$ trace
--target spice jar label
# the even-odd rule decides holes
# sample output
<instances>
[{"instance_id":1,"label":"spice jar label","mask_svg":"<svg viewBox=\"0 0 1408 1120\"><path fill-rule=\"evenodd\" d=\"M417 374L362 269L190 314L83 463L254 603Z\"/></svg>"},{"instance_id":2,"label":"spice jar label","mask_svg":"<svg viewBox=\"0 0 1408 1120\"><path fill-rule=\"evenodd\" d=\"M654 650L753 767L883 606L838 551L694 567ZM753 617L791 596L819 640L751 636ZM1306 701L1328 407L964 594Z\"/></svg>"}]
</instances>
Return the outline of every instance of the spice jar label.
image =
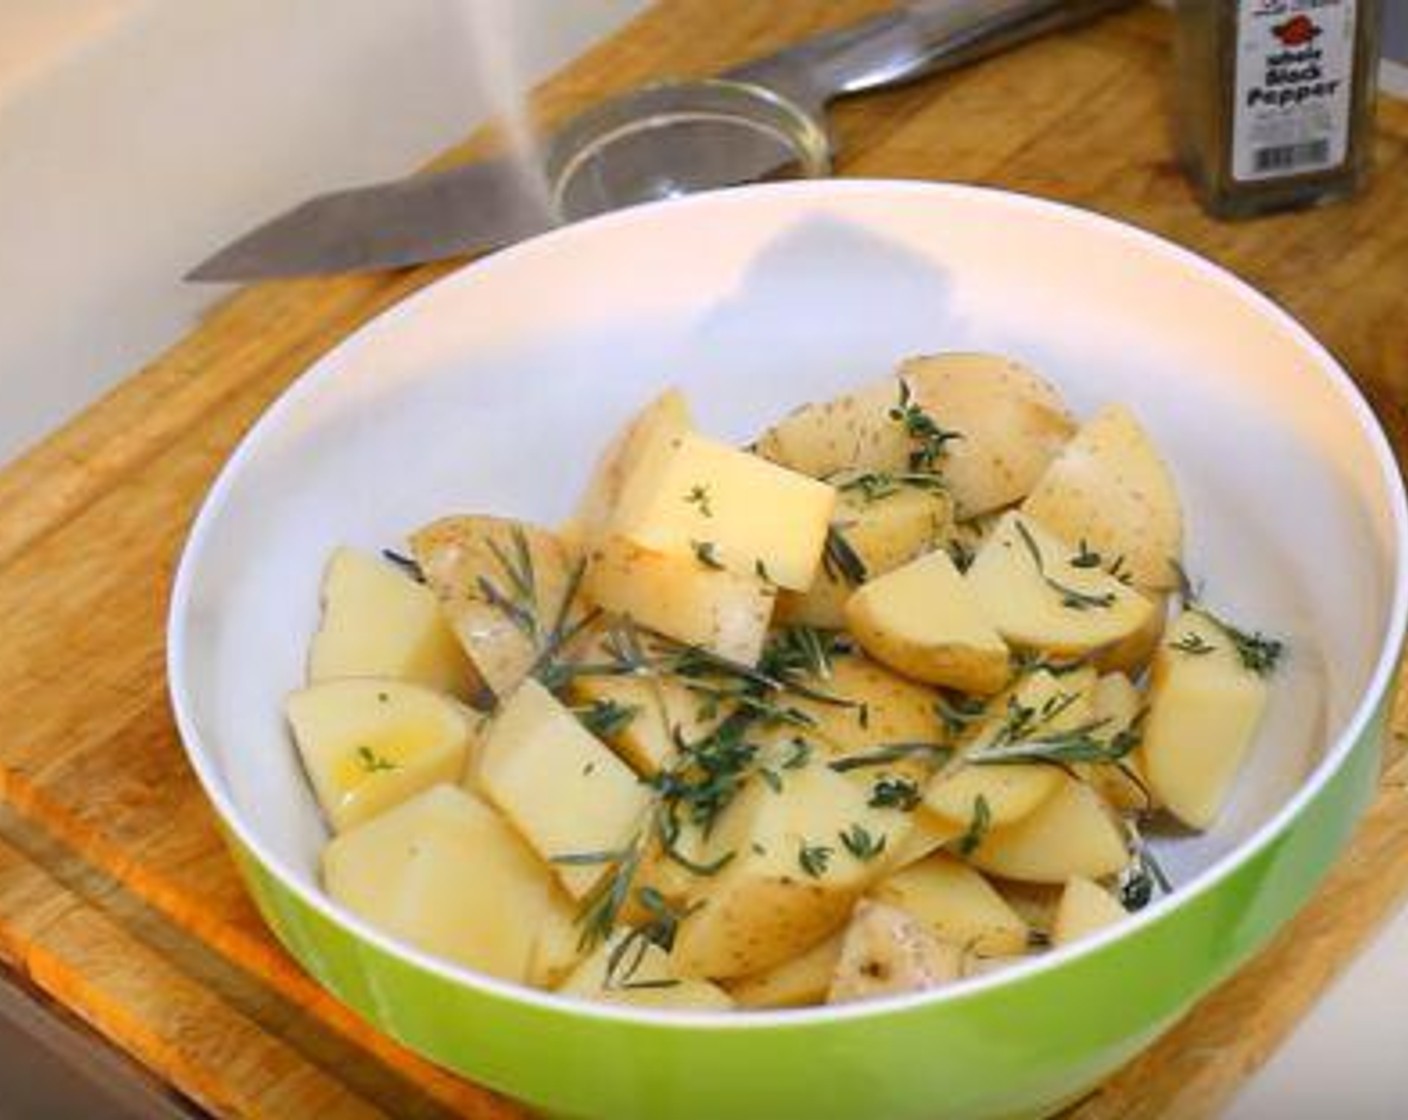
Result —
<instances>
[{"instance_id":1,"label":"spice jar label","mask_svg":"<svg viewBox=\"0 0 1408 1120\"><path fill-rule=\"evenodd\" d=\"M1348 149L1353 82L1357 6L1354 0L1254 0L1239 5L1232 162L1233 177L1241 181L1258 181L1334 168L1345 161Z\"/></svg>"}]
</instances>

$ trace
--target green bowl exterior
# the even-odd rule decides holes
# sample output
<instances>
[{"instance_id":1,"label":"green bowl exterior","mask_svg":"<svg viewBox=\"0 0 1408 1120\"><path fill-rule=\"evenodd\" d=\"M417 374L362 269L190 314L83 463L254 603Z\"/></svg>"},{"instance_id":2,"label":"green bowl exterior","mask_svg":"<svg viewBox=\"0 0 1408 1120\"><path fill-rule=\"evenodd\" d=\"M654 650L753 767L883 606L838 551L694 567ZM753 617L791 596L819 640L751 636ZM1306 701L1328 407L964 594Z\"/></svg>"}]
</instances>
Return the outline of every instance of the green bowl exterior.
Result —
<instances>
[{"instance_id":1,"label":"green bowl exterior","mask_svg":"<svg viewBox=\"0 0 1408 1120\"><path fill-rule=\"evenodd\" d=\"M966 994L831 1020L715 1028L602 1018L509 998L439 974L370 943L309 905L232 839L232 851L263 914L284 944L313 976L381 1029L446 1067L557 1117L658 1120L825 1120L1038 1117L1082 1096L1168 1030L1194 1003L1250 957L1304 904L1344 846L1376 786L1387 703L1380 697L1377 716L1334 774L1269 843L1218 883L1129 932L1058 966Z\"/></svg>"}]
</instances>

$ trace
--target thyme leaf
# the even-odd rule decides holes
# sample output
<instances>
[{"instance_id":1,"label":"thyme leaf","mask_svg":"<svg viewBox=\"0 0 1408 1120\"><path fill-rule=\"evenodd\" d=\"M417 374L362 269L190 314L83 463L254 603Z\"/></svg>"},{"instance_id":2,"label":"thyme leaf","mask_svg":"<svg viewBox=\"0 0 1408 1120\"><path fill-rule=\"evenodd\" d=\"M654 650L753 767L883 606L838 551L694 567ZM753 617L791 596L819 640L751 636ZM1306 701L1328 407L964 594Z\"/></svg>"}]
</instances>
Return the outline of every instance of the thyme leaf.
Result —
<instances>
[{"instance_id":1,"label":"thyme leaf","mask_svg":"<svg viewBox=\"0 0 1408 1120\"><path fill-rule=\"evenodd\" d=\"M882 834L878 838L862 825L854 822L847 830L839 832L838 835L844 847L853 857L862 862L868 862L876 858L884 851L888 837Z\"/></svg>"},{"instance_id":2,"label":"thyme leaf","mask_svg":"<svg viewBox=\"0 0 1408 1120\"><path fill-rule=\"evenodd\" d=\"M827 870L833 851L831 847L823 845L810 845L803 841L799 847L798 856L798 863L802 870L809 876L813 878L820 878Z\"/></svg>"},{"instance_id":3,"label":"thyme leaf","mask_svg":"<svg viewBox=\"0 0 1408 1120\"><path fill-rule=\"evenodd\" d=\"M399 765L379 754L372 747L365 745L359 745L356 749L355 754L358 765L365 773L371 774L393 771L399 769Z\"/></svg>"},{"instance_id":4,"label":"thyme leaf","mask_svg":"<svg viewBox=\"0 0 1408 1120\"><path fill-rule=\"evenodd\" d=\"M1014 523L1021 539L1033 562L1038 574L1048 587L1059 595L1063 606L1075 610L1102 609L1109 608L1115 603L1116 597L1114 593L1093 594L1084 592L1054 578L1047 571L1039 546L1024 523L1019 518Z\"/></svg>"},{"instance_id":5,"label":"thyme leaf","mask_svg":"<svg viewBox=\"0 0 1408 1120\"><path fill-rule=\"evenodd\" d=\"M935 419L913 400L912 393L906 381L902 377L899 381L899 396L897 405L891 408L888 413L890 419L902 425L906 435L917 445L909 454L909 468L911 472L933 471L937 463L947 453L947 445L954 440L963 438L962 433L942 428Z\"/></svg>"}]
</instances>

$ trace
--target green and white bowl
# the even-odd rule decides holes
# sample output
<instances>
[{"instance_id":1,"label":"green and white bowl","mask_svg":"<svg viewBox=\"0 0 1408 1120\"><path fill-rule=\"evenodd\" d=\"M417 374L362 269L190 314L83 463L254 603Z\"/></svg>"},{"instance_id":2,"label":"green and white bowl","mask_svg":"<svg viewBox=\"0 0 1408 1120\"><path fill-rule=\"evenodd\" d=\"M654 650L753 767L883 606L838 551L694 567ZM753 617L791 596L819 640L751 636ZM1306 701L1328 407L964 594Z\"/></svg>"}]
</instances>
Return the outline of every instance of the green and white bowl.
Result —
<instances>
[{"instance_id":1,"label":"green and white bowl","mask_svg":"<svg viewBox=\"0 0 1408 1120\"><path fill-rule=\"evenodd\" d=\"M659 1120L995 1117L1038 1115L1079 1096L1149 1044L1269 938L1304 902L1343 846L1375 785L1383 726L1405 623L1405 502L1392 455L1368 408L1332 357L1279 308L1213 265L1168 243L1098 216L1010 194L952 186L850 181L756 187L621 212L544 236L456 273L374 321L318 363L269 411L238 448L204 504L182 562L170 614L169 671L175 710L188 751L259 907L282 942L320 982L381 1028L438 1062L556 1116ZM745 1015L671 1015L591 1006L498 981L427 956L372 929L320 892L316 861L326 833L280 719L283 695L300 682L325 558L333 545L394 546L408 529L447 511L488 510L552 523L567 513L597 449L631 410L669 383L687 390L707 431L743 440L785 409L884 373L906 354L978 348L1019 356L1056 383L1079 413L1116 399L1136 409L1175 468L1188 516L1188 562L1215 606L1288 639L1291 651L1258 742L1228 810L1211 834L1167 843L1159 851L1179 888L1116 930L956 989L839 1008Z\"/></svg>"}]
</instances>

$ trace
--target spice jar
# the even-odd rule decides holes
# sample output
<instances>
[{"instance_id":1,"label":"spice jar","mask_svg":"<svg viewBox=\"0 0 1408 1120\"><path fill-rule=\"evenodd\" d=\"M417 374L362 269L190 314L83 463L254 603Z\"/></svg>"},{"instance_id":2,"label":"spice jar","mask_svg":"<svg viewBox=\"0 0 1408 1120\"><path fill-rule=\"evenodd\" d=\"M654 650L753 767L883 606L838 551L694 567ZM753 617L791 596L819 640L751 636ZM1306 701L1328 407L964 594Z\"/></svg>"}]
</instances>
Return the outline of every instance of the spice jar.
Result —
<instances>
[{"instance_id":1,"label":"spice jar","mask_svg":"<svg viewBox=\"0 0 1408 1120\"><path fill-rule=\"evenodd\" d=\"M1379 0L1177 0L1176 46L1182 159L1205 208L1218 217L1247 217L1278 209L1322 203L1352 194L1363 182L1369 168L1380 33Z\"/></svg>"}]
</instances>

